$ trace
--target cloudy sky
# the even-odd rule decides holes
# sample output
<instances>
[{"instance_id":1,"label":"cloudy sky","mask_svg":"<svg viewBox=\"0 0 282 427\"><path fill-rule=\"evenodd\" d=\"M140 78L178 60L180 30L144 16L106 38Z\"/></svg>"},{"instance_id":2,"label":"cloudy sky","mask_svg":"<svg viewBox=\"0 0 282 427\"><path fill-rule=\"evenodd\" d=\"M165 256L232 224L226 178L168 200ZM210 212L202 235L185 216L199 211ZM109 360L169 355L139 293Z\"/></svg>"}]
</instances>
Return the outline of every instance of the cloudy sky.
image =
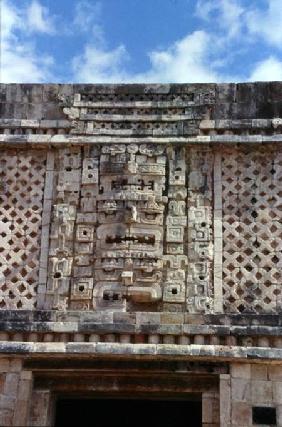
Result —
<instances>
[{"instance_id":1,"label":"cloudy sky","mask_svg":"<svg viewBox=\"0 0 282 427\"><path fill-rule=\"evenodd\" d=\"M209 82L282 80L282 0L0 0L1 8L1 82L87 82L91 83L118 82Z\"/></svg>"}]
</instances>

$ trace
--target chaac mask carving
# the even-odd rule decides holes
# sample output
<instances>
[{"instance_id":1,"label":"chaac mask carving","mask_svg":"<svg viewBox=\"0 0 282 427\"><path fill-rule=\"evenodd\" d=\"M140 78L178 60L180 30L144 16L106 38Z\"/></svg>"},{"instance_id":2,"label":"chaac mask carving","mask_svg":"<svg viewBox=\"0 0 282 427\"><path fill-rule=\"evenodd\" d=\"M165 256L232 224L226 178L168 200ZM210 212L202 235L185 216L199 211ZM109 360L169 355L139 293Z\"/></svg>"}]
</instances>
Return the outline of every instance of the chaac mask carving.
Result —
<instances>
[{"instance_id":1,"label":"chaac mask carving","mask_svg":"<svg viewBox=\"0 0 282 427\"><path fill-rule=\"evenodd\" d=\"M50 237L48 294L49 308L61 309L135 311L179 311L202 312L210 311L211 301L209 288L210 278L210 231L211 221L210 208L211 196L209 180L200 177L198 188L192 170L191 188L187 182L189 157L185 148L151 144L110 144L100 146L64 149L60 150L57 162L56 202L53 206L53 217ZM206 188L201 187L206 180ZM187 259L190 252L191 262Z\"/></svg>"},{"instance_id":2,"label":"chaac mask carving","mask_svg":"<svg viewBox=\"0 0 282 427\"><path fill-rule=\"evenodd\" d=\"M51 237L49 280L49 295L54 294L53 308L64 309L68 308L81 309L110 309L124 310L130 305L142 303L156 304L162 300L163 257L164 211L167 203L166 190L166 166L167 160L162 146L138 145L110 145L96 148L82 157L79 149L62 150L58 163L57 203L53 208L53 219Z\"/></svg>"},{"instance_id":3,"label":"chaac mask carving","mask_svg":"<svg viewBox=\"0 0 282 427\"><path fill-rule=\"evenodd\" d=\"M211 150L207 147L186 147L179 144L144 143L152 134L163 140L162 135L175 135L180 128L194 135L197 122L189 120L189 131L185 119L195 102L202 104L200 99L184 94L170 98L158 95L156 99L150 93L128 100L110 97L90 99L80 94L75 95L72 108L63 108L72 123L71 133L77 136L78 146L57 150L55 165L55 181L53 215L51 227L46 308L58 309L126 311L145 311L212 312L212 306L212 179L213 163ZM205 118L208 113L207 106L193 113L193 117ZM96 136L104 138L104 142L95 143ZM89 136L91 144L86 143Z\"/></svg>"},{"instance_id":4,"label":"chaac mask carving","mask_svg":"<svg viewBox=\"0 0 282 427\"><path fill-rule=\"evenodd\" d=\"M163 262L163 226L164 210L167 199L165 195L165 177L166 157L162 155L165 149L159 146L131 145L112 145L102 147L99 165L99 193L97 197L97 215L95 277L96 283L93 293L93 307L98 309L109 306L109 302L116 308L123 309L135 303L155 303L161 300L162 294L161 285Z\"/></svg>"}]
</instances>

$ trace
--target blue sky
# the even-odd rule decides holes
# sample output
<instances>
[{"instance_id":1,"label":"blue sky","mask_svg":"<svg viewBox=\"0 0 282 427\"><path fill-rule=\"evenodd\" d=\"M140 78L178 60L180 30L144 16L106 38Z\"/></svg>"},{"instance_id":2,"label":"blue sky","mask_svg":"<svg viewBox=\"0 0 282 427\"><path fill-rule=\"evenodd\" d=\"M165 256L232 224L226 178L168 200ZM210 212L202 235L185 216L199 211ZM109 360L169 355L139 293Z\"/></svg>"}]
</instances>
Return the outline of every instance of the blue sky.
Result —
<instances>
[{"instance_id":1,"label":"blue sky","mask_svg":"<svg viewBox=\"0 0 282 427\"><path fill-rule=\"evenodd\" d=\"M210 82L282 80L282 0L0 0L1 8L1 82L47 82L65 83L70 82L106 83L121 82L189 82Z\"/></svg>"}]
</instances>

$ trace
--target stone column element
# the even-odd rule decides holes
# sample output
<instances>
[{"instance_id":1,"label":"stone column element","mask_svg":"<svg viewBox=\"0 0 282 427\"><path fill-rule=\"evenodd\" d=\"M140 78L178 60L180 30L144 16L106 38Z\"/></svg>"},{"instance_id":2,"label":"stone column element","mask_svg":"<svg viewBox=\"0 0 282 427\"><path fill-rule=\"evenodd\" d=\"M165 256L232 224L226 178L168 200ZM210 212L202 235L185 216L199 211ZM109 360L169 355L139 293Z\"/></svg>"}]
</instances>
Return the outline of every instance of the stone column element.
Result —
<instances>
[{"instance_id":1,"label":"stone column element","mask_svg":"<svg viewBox=\"0 0 282 427\"><path fill-rule=\"evenodd\" d=\"M28 426L41 427L45 427L50 426L52 421L51 394L50 390L34 390L32 394L32 402L30 410L29 422Z\"/></svg>"},{"instance_id":2,"label":"stone column element","mask_svg":"<svg viewBox=\"0 0 282 427\"><path fill-rule=\"evenodd\" d=\"M192 148L189 152L188 202L188 271L187 290L188 294L187 303L187 310L192 313L208 313L213 311L213 290L211 285L212 281L211 275L212 271L212 174L213 154L209 147L203 147L199 148Z\"/></svg>"},{"instance_id":3,"label":"stone column element","mask_svg":"<svg viewBox=\"0 0 282 427\"><path fill-rule=\"evenodd\" d=\"M213 183L214 193L214 220L213 218L214 226L214 272L213 276L214 284L214 311L218 313L223 311L222 284L222 248L223 244L222 239L222 185L221 156L221 152L217 151L214 158L214 174L213 172L214 179Z\"/></svg>"},{"instance_id":4,"label":"stone column element","mask_svg":"<svg viewBox=\"0 0 282 427\"><path fill-rule=\"evenodd\" d=\"M228 374L221 374L220 377L219 391L220 395L220 427L229 427L231 423L231 402L230 375Z\"/></svg>"},{"instance_id":5,"label":"stone column element","mask_svg":"<svg viewBox=\"0 0 282 427\"><path fill-rule=\"evenodd\" d=\"M52 205L54 186L54 152L50 150L47 153L46 171L44 192L43 201L42 222L41 237L41 248L39 266L39 282L37 290L37 307L40 309L44 308L45 302L47 281L49 241L50 228L51 222L51 215Z\"/></svg>"},{"instance_id":6,"label":"stone column element","mask_svg":"<svg viewBox=\"0 0 282 427\"><path fill-rule=\"evenodd\" d=\"M30 399L32 387L32 372L24 370L22 370L22 363L20 359L0 358L0 379L1 383L0 400L0 425L7 426L29 426L28 419L29 407L31 399Z\"/></svg>"}]
</instances>

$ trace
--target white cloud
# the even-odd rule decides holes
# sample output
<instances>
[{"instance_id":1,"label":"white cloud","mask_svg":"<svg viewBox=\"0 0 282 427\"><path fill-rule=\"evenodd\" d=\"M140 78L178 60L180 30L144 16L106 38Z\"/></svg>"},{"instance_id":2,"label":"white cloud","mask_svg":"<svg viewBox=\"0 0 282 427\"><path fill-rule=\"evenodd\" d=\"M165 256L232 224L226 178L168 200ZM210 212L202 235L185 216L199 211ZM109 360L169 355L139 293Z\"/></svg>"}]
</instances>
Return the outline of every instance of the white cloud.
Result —
<instances>
[{"instance_id":1,"label":"white cloud","mask_svg":"<svg viewBox=\"0 0 282 427\"><path fill-rule=\"evenodd\" d=\"M278 48L282 49L282 5L281 0L267 0L267 10L257 9L249 10L246 14L246 24L250 33L258 37L258 38L262 38L268 43Z\"/></svg>"},{"instance_id":2,"label":"white cloud","mask_svg":"<svg viewBox=\"0 0 282 427\"><path fill-rule=\"evenodd\" d=\"M83 54L75 57L73 61L74 81L93 83L97 82L102 83L109 82L116 82L126 80L126 74L123 70L123 65L127 58L127 53L125 48L122 44L115 49L107 51L92 45L86 45Z\"/></svg>"},{"instance_id":3,"label":"white cloud","mask_svg":"<svg viewBox=\"0 0 282 427\"><path fill-rule=\"evenodd\" d=\"M280 61L276 58L272 56L270 56L270 57L263 61L256 64L254 69L250 77L251 82L252 81L277 81L282 80L282 61Z\"/></svg>"},{"instance_id":4,"label":"white cloud","mask_svg":"<svg viewBox=\"0 0 282 427\"><path fill-rule=\"evenodd\" d=\"M102 4L98 1L89 3L91 2L85 0L81 0L76 2L74 13L74 19L73 23L76 28L83 32L90 31L100 23L102 12Z\"/></svg>"},{"instance_id":5,"label":"white cloud","mask_svg":"<svg viewBox=\"0 0 282 427\"><path fill-rule=\"evenodd\" d=\"M196 16L206 21L208 21L209 20L212 13L215 9L216 7L216 3L210 0L198 0L196 4L195 11Z\"/></svg>"},{"instance_id":6,"label":"white cloud","mask_svg":"<svg viewBox=\"0 0 282 427\"><path fill-rule=\"evenodd\" d=\"M217 24L218 28L224 30L226 37L232 37L237 36L242 38L242 43L246 44L250 41L254 42L261 39L278 48L282 48L282 5L281 0L265 0L265 4L260 7L256 7L256 2L249 2L249 5L243 6L242 0L197 0L196 7L196 16L202 19L211 25ZM251 40L247 39L251 36Z\"/></svg>"},{"instance_id":7,"label":"white cloud","mask_svg":"<svg viewBox=\"0 0 282 427\"><path fill-rule=\"evenodd\" d=\"M158 51L154 51L149 54L151 65L151 69L146 73L138 77L139 80L144 79L145 81L158 82L173 82L177 83L188 82L208 82L217 81L219 77L213 67L211 59L211 45L212 41L207 33L203 31L196 31L173 43L167 50Z\"/></svg>"},{"instance_id":8,"label":"white cloud","mask_svg":"<svg viewBox=\"0 0 282 427\"><path fill-rule=\"evenodd\" d=\"M42 6L37 0L33 0L29 6L26 11L27 15L27 24L29 31L34 32L40 32L49 34L53 34L55 31L53 20L49 15L47 7Z\"/></svg>"},{"instance_id":9,"label":"white cloud","mask_svg":"<svg viewBox=\"0 0 282 427\"><path fill-rule=\"evenodd\" d=\"M74 58L73 62L74 80L84 82L93 83L116 82L149 82L153 83L162 82L173 82L177 83L188 82L208 82L217 81L221 78L213 68L213 64L211 60L212 49L211 48L212 41L207 33L203 31L196 31L175 42L165 50L156 50L149 53L150 65L149 69L143 73L132 74L126 71L125 63L129 61L129 56L124 46L120 46L113 50L108 50L88 45L86 46L83 54Z\"/></svg>"},{"instance_id":10,"label":"white cloud","mask_svg":"<svg viewBox=\"0 0 282 427\"><path fill-rule=\"evenodd\" d=\"M241 0L197 0L195 13L207 23L206 30L202 29L189 33L162 49L154 49L148 53L148 69L141 73L133 73L129 71L130 56L124 44L117 44L115 48L108 49L102 25L101 1L78 0L74 9L74 17L71 25L62 20L60 30L67 36L74 36L78 32L87 34L89 40L85 44L82 52L71 59L72 80L78 82L99 83L126 82L163 83L170 82L179 83L240 81L245 80L282 80L282 63L278 57L266 52L264 61L254 64L250 75L238 76L228 73L228 64L236 63L234 53L242 58L251 46L258 48L258 29L262 29L262 35L268 42L280 47L278 41L282 41L282 30L276 21L282 22L282 11L277 4L282 0L267 0L269 6L264 16L261 10L252 10L251 6L243 8ZM55 18L51 16L48 9L41 4L39 0L31 0L28 7L15 7L12 0L2 0L2 10L1 19L2 23L1 46L2 59L1 66L1 82L44 82L54 80L54 61L52 57L37 51L35 33L43 33L49 35L55 34ZM268 20L268 27L263 21Z\"/></svg>"},{"instance_id":11,"label":"white cloud","mask_svg":"<svg viewBox=\"0 0 282 427\"><path fill-rule=\"evenodd\" d=\"M211 23L216 23L217 27L225 30L226 36L231 37L238 35L241 29L242 23L242 18L244 11L244 9L237 0L198 0L196 4L196 16L202 19Z\"/></svg>"},{"instance_id":12,"label":"white cloud","mask_svg":"<svg viewBox=\"0 0 282 427\"><path fill-rule=\"evenodd\" d=\"M21 16L18 10L4 0L1 4L1 11L0 15L1 21L1 38L2 40L11 37L12 31L16 28L23 28L24 24Z\"/></svg>"},{"instance_id":13,"label":"white cloud","mask_svg":"<svg viewBox=\"0 0 282 427\"><path fill-rule=\"evenodd\" d=\"M16 49L13 50L6 46L2 50L1 77L1 82L6 83L39 83L48 80L52 80L51 74L49 69L53 62L52 58L48 56L40 60L34 55L33 46L25 45L18 45Z\"/></svg>"},{"instance_id":14,"label":"white cloud","mask_svg":"<svg viewBox=\"0 0 282 427\"><path fill-rule=\"evenodd\" d=\"M98 83L124 82L135 83L173 82L177 83L188 82L208 82L217 81L221 78L215 70L216 66L212 59L214 48L219 50L221 40L204 31L195 31L174 42L165 49L148 52L149 66L147 71L140 73L132 73L128 71L128 66L130 57L125 46L122 44L113 49L108 49L101 23L101 3L97 2L90 5L89 1L82 0L77 3L76 10L76 17L74 24L79 28L84 25L89 30L94 28L94 34L92 33L92 42L85 45L83 53L74 57L72 62L73 80L77 82ZM95 35L95 24L100 30L100 38Z\"/></svg>"},{"instance_id":15,"label":"white cloud","mask_svg":"<svg viewBox=\"0 0 282 427\"><path fill-rule=\"evenodd\" d=\"M213 12L220 13L217 17L223 31L219 32L215 29L195 31L174 42L165 49L148 52L149 64L147 71L140 73L129 73L127 65L130 58L126 48L122 45L110 50L105 47L106 43L87 44L82 55L75 57L73 61L73 80L78 82L99 83L113 82L162 83L172 82L176 83L215 82L230 82L270 80L282 80L282 62L276 57L270 55L260 62L254 64L249 74L237 75L228 71L228 64L234 62L234 49L241 54L246 54L240 50L241 43L247 52L254 40L246 37L246 27L244 27L246 12L237 0L218 0L213 2L198 0L198 17L200 12L205 20L213 19Z\"/></svg>"},{"instance_id":16,"label":"white cloud","mask_svg":"<svg viewBox=\"0 0 282 427\"><path fill-rule=\"evenodd\" d=\"M1 52L0 75L0 81L4 83L12 83L43 82L47 80L52 80L52 76L50 70L53 60L51 56L45 55L39 55L36 51L34 43L25 36L28 32L26 25L28 19L27 14L27 10L14 7L9 0L2 0L1 7Z\"/></svg>"}]
</instances>

